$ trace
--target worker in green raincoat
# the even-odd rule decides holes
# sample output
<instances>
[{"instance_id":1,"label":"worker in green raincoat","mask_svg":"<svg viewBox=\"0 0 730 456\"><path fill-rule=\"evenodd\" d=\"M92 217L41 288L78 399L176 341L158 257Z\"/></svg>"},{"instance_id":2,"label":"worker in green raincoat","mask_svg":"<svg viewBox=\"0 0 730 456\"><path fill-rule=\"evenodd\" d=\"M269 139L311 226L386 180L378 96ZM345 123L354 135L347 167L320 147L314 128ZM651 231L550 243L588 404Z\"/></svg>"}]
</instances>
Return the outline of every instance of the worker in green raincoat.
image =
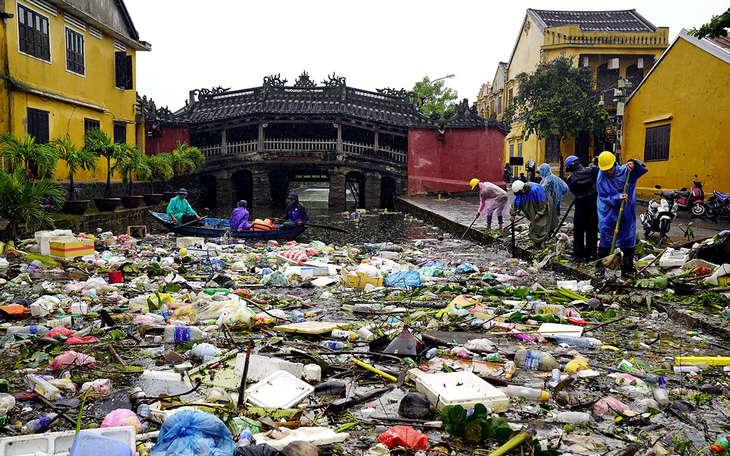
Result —
<instances>
[{"instance_id":1,"label":"worker in green raincoat","mask_svg":"<svg viewBox=\"0 0 730 456\"><path fill-rule=\"evenodd\" d=\"M544 244L549 238L553 230L557 227L558 223L552 198L548 195L543 187L535 183L525 183L519 180L512 183L512 189L515 196L510 212L510 220L514 222L516 214L521 210L530 221L530 227L529 231L530 237L537 247L543 248Z\"/></svg>"},{"instance_id":2,"label":"worker in green raincoat","mask_svg":"<svg viewBox=\"0 0 730 456\"><path fill-rule=\"evenodd\" d=\"M181 188L178 192L178 195L169 201L166 212L178 226L196 220L200 220L201 218L193 209L186 198L188 193L185 188Z\"/></svg>"}]
</instances>

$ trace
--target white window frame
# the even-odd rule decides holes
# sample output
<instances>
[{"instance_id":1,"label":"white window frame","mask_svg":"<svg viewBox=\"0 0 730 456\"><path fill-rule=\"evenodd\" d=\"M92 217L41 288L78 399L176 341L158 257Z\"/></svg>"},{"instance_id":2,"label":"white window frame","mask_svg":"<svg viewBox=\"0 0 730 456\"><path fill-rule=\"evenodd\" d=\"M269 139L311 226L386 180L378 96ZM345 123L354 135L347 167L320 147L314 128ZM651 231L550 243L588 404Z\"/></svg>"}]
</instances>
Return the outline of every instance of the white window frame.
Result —
<instances>
[{"instance_id":1,"label":"white window frame","mask_svg":"<svg viewBox=\"0 0 730 456\"><path fill-rule=\"evenodd\" d=\"M21 51L20 40L20 25L18 22L17 29L17 42L18 50L19 54L24 55L42 62L48 64L53 64L53 44L51 30L51 21L49 16L39 11L35 8L23 2L18 1L17 5L23 6L23 7L32 11L42 17L46 18L48 25L49 49L49 60L45 60L31 54ZM17 19L20 21L20 18ZM16 9L17 12L17 6Z\"/></svg>"},{"instance_id":2,"label":"white window frame","mask_svg":"<svg viewBox=\"0 0 730 456\"><path fill-rule=\"evenodd\" d=\"M69 30L80 35L82 39L82 49L84 70L83 74L73 71L68 68L68 58L65 54L65 67L66 71L77 76L85 78L87 69L86 55L85 48L86 44L86 40L85 33L75 28L68 25L69 24L64 24L64 40L65 46L64 50L68 52L68 45L67 34L66 30Z\"/></svg>"}]
</instances>

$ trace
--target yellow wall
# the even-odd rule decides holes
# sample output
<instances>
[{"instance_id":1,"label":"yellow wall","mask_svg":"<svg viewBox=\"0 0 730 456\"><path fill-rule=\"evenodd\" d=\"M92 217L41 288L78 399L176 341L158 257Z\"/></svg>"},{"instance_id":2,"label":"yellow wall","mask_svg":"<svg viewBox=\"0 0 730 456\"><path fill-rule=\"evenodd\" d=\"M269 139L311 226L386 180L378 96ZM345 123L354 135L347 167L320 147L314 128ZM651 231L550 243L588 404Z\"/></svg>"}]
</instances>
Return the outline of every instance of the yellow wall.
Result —
<instances>
[{"instance_id":1,"label":"yellow wall","mask_svg":"<svg viewBox=\"0 0 730 456\"><path fill-rule=\"evenodd\" d=\"M711 195L712 189L730 193L730 174L727 170L730 163L730 110L730 64L708 53L682 38L678 38L676 42L666 54L627 104L624 122L623 152L626 158L644 159L645 131L649 127L671 124L668 160L646 162L649 173L639 181L638 191L646 196L656 191L653 186L658 184L667 189L690 188L694 174L698 175L700 181L704 181L706 194Z\"/></svg>"},{"instance_id":2,"label":"yellow wall","mask_svg":"<svg viewBox=\"0 0 730 456\"><path fill-rule=\"evenodd\" d=\"M12 134L23 138L27 133L27 107L49 111L49 137L69 136L79 148L83 145L84 118L95 119L101 123L101 128L112 140L114 124L126 126L127 143L137 144L135 117L136 89L121 90L115 87L115 53L114 38L104 31L101 40L91 34L87 25L83 30L64 22L64 12L60 11L55 16L29 3L21 2L24 6L48 18L50 27L50 63L22 53L19 49L17 0L5 1L5 10L15 15L6 21L5 33L8 51L1 54L8 76L14 86L9 97L9 113L4 113L0 102L0 123L7 121ZM66 26L84 35L85 75L80 75L66 70ZM75 180L85 180L106 179L106 162L103 158L99 163L100 169L95 172L82 172L75 175ZM133 73L133 84L136 88L136 57L134 48L127 43L125 52L132 57ZM57 180L66 180L68 170L61 161L56 174Z\"/></svg>"},{"instance_id":3,"label":"yellow wall","mask_svg":"<svg viewBox=\"0 0 730 456\"><path fill-rule=\"evenodd\" d=\"M501 97L503 108L500 114L495 113L497 118L501 119L507 106L509 88L513 87L513 96L517 96L519 89L515 83L516 76L523 72L532 73L540 63L562 56L573 57L573 65L582 65L581 56L589 56L589 65L595 74L597 67L605 63L608 58L619 57L619 75L625 78L627 67L637 64L637 58L652 56L655 60L667 46L668 29L663 27L652 33L583 32L577 26L571 25L541 30L527 14L510 60L507 73L508 80L504 84L504 91L496 80L487 96L478 101L484 108L483 116L488 117L492 114L490 110L491 100ZM512 123L510 132L505 139L504 154L506 163L509 159L509 144L515 144L515 156L517 156L517 144L522 141L524 163L531 158L539 165L545 161L545 140L538 140L535 134L523 140L519 139L523 127L523 123ZM563 159L575 152L575 140L570 138L561 144L561 152ZM613 37L624 38L624 43L633 40L642 44L615 44L609 39ZM583 40L580 44L554 39L558 35L569 36L578 41ZM645 65L650 61L645 58Z\"/></svg>"}]
</instances>

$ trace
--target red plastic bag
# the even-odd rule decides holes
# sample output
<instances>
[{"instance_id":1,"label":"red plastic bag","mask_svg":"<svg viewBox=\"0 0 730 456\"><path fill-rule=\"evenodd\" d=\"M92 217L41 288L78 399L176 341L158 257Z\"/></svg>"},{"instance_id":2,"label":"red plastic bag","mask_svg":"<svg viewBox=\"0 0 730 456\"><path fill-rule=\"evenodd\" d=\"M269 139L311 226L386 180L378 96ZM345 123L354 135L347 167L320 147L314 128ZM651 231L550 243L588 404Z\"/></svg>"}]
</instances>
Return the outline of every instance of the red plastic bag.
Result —
<instances>
[{"instance_id":1,"label":"red plastic bag","mask_svg":"<svg viewBox=\"0 0 730 456\"><path fill-rule=\"evenodd\" d=\"M51 329L45 336L46 337L54 337L58 335L70 336L74 334L76 332L74 331L62 326L58 326Z\"/></svg>"},{"instance_id":2,"label":"red plastic bag","mask_svg":"<svg viewBox=\"0 0 730 456\"><path fill-rule=\"evenodd\" d=\"M428 450L429 448L427 444L428 440L428 436L417 431L413 428L409 426L401 426L400 425L392 428L378 436L377 440L385 445L389 448L393 448L397 446L402 446L407 448L411 448L419 450Z\"/></svg>"}]
</instances>

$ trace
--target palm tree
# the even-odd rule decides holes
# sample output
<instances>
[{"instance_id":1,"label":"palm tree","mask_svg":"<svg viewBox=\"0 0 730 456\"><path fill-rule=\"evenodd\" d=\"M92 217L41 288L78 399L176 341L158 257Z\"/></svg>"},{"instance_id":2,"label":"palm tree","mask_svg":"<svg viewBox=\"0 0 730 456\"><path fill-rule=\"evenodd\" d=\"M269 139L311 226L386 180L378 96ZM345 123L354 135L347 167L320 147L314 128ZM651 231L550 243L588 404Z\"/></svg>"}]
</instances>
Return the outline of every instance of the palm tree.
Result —
<instances>
[{"instance_id":1,"label":"palm tree","mask_svg":"<svg viewBox=\"0 0 730 456\"><path fill-rule=\"evenodd\" d=\"M115 143L102 131L98 129L91 129L86 132L84 136L84 149L89 151L96 156L105 158L107 162L107 180L104 194L104 198L109 198L111 187L110 179L114 169L111 162L112 160L117 161L123 156L123 150L119 145Z\"/></svg>"},{"instance_id":2,"label":"palm tree","mask_svg":"<svg viewBox=\"0 0 730 456\"><path fill-rule=\"evenodd\" d=\"M68 137L59 137L52 140L51 144L58 152L59 158L65 161L68 168L69 190L69 195L68 200L73 201L75 200L74 174L82 170L93 170L97 169L97 165L98 157L88 150L84 148L79 149L75 145Z\"/></svg>"},{"instance_id":3,"label":"palm tree","mask_svg":"<svg viewBox=\"0 0 730 456\"><path fill-rule=\"evenodd\" d=\"M182 143L177 141L176 146L170 154L170 163L172 167L174 177L178 178L184 175L192 174L200 170L203 166L205 161L205 157L197 147L191 146L186 143Z\"/></svg>"},{"instance_id":4,"label":"palm tree","mask_svg":"<svg viewBox=\"0 0 730 456\"><path fill-rule=\"evenodd\" d=\"M149 156L145 155L145 159L150 170L150 176L153 180L160 179L166 182L173 177L173 169L171 163L171 153L161 153L159 154L151 155Z\"/></svg>"},{"instance_id":5,"label":"palm tree","mask_svg":"<svg viewBox=\"0 0 730 456\"><path fill-rule=\"evenodd\" d=\"M58 155L56 149L44 144L38 144L33 136L28 135L22 140L8 132L5 132L0 135L0 156L6 160L11 164L12 169L23 169L29 175L33 175L32 168L37 167L37 177L42 178L52 178L55 171L56 164L58 160Z\"/></svg>"},{"instance_id":6,"label":"palm tree","mask_svg":"<svg viewBox=\"0 0 730 456\"><path fill-rule=\"evenodd\" d=\"M60 186L47 179L41 179L34 181L29 180L22 169L16 167L12 174L0 169L0 216L8 220L11 238L15 238L18 234L20 225L25 224L27 231L34 231L40 227L47 225L53 226L53 220L49 211L44 208L43 204L49 201L54 209L58 209L63 202L63 192Z\"/></svg>"},{"instance_id":7,"label":"palm tree","mask_svg":"<svg viewBox=\"0 0 730 456\"><path fill-rule=\"evenodd\" d=\"M135 146L124 143L119 145L123 152L120 158L118 158L113 168L121 173L123 182L128 184L128 195L133 195L132 191L134 175L144 179L149 177L151 173L150 167L147 162L145 156L139 148Z\"/></svg>"}]
</instances>

